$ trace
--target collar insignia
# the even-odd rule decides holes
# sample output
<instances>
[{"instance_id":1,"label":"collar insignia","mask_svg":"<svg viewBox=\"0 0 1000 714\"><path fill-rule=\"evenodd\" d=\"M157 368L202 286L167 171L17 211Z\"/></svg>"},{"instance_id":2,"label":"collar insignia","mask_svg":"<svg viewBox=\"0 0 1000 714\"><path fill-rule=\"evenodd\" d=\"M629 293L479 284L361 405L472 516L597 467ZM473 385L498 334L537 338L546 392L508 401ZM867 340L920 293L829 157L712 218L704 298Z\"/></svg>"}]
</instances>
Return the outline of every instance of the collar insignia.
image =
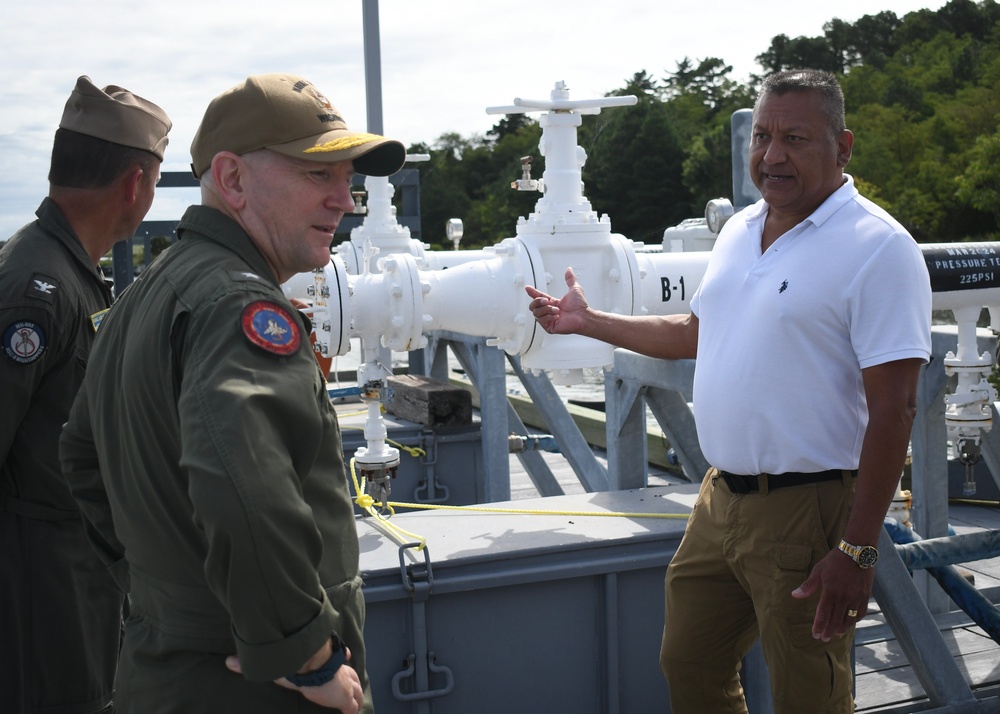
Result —
<instances>
[{"instance_id":1,"label":"collar insignia","mask_svg":"<svg viewBox=\"0 0 1000 714\"><path fill-rule=\"evenodd\" d=\"M39 292L43 293L47 295L51 295L53 290L58 286L36 278L34 279L34 289Z\"/></svg>"}]
</instances>

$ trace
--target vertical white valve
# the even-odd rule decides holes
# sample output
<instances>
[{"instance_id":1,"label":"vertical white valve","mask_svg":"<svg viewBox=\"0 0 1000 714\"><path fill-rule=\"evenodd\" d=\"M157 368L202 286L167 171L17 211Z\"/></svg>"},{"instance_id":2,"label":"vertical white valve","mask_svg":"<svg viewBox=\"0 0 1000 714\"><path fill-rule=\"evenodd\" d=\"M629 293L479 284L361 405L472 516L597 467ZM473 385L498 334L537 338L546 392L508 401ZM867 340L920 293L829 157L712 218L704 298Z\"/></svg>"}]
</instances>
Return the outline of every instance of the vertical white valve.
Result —
<instances>
[{"instance_id":1,"label":"vertical white valve","mask_svg":"<svg viewBox=\"0 0 1000 714\"><path fill-rule=\"evenodd\" d=\"M960 461L966 469L963 493L968 496L974 495L976 491L972 470L981 457L980 443L982 434L992 429L992 404L997 398L997 393L988 380L993 364L992 356L987 351L979 355L976 332L976 325L981 309L980 305L953 308L958 328L956 352L948 352L944 360L945 371L948 376L957 376L957 386L953 392L945 396L945 421L949 437Z\"/></svg>"}]
</instances>

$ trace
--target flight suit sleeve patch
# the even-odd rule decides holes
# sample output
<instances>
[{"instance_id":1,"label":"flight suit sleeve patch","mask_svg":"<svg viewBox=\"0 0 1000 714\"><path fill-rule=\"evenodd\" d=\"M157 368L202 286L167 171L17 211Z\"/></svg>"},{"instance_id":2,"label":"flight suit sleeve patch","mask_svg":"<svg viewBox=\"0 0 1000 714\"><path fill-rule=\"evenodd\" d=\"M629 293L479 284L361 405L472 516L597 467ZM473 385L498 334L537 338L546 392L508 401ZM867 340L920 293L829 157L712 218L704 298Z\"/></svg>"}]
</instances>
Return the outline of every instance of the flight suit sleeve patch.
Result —
<instances>
[{"instance_id":1,"label":"flight suit sleeve patch","mask_svg":"<svg viewBox=\"0 0 1000 714\"><path fill-rule=\"evenodd\" d=\"M26 365L32 364L42 357L46 346L46 339L42 326L30 320L21 320L8 325L3 333L2 349L6 358L16 363Z\"/></svg>"},{"instance_id":2,"label":"flight suit sleeve patch","mask_svg":"<svg viewBox=\"0 0 1000 714\"><path fill-rule=\"evenodd\" d=\"M281 356L293 355L299 348L302 340L299 327L291 315L284 307L270 301L260 300L251 303L243 309L240 322L242 332L250 343L268 352Z\"/></svg>"}]
</instances>

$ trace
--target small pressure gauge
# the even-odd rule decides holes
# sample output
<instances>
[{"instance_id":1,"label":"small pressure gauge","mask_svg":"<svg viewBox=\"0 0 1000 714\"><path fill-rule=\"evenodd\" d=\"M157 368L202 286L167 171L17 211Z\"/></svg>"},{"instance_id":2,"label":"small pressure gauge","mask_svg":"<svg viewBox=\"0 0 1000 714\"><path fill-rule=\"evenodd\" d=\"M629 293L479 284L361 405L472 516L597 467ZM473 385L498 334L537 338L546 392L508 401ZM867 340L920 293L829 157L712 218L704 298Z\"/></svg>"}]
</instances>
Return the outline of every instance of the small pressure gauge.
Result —
<instances>
[{"instance_id":1,"label":"small pressure gauge","mask_svg":"<svg viewBox=\"0 0 1000 714\"><path fill-rule=\"evenodd\" d=\"M446 237L454 242L460 241L463 235L464 229L462 220L457 218L451 218L446 223Z\"/></svg>"},{"instance_id":2,"label":"small pressure gauge","mask_svg":"<svg viewBox=\"0 0 1000 714\"><path fill-rule=\"evenodd\" d=\"M720 233L724 224L734 215L734 209L732 203L727 199L721 198L711 200L707 203L705 211L705 216L708 228L714 234Z\"/></svg>"}]
</instances>

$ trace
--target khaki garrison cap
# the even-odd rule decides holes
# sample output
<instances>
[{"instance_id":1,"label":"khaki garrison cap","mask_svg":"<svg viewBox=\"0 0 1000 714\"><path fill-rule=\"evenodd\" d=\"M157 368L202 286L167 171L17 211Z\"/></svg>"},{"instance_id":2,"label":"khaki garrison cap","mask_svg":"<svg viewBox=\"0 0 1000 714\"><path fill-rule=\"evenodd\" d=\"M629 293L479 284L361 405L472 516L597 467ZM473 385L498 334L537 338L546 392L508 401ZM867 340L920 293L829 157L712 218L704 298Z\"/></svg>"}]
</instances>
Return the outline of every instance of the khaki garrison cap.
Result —
<instances>
[{"instance_id":1,"label":"khaki garrison cap","mask_svg":"<svg viewBox=\"0 0 1000 714\"><path fill-rule=\"evenodd\" d=\"M303 78L283 73L252 76L213 99L209 105L191 145L193 174L198 178L209 170L215 154L225 151L240 155L264 148L295 158L330 163L351 160L356 171L367 176L387 176L399 171L405 160L405 148L402 143L378 135L350 131L340 113L319 90Z\"/></svg>"},{"instance_id":2,"label":"khaki garrison cap","mask_svg":"<svg viewBox=\"0 0 1000 714\"><path fill-rule=\"evenodd\" d=\"M67 102L59 127L114 143L151 152L162 162L168 141L167 136L172 124L166 113L158 106L120 87L111 85L98 89L87 76L80 76Z\"/></svg>"}]
</instances>

